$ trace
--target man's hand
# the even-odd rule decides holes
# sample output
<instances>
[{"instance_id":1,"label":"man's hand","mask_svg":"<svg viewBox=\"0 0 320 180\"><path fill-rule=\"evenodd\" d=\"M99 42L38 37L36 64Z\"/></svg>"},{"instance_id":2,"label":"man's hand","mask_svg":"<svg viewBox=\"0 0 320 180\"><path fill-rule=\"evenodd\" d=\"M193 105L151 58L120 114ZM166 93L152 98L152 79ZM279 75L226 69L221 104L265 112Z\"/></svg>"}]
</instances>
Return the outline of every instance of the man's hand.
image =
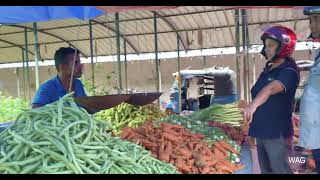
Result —
<instances>
[{"instance_id":1,"label":"man's hand","mask_svg":"<svg viewBox=\"0 0 320 180\"><path fill-rule=\"evenodd\" d=\"M249 105L239 110L243 111L242 112L244 119L245 123L250 124L252 120L253 114L255 113L256 109L256 108L251 102Z\"/></svg>"}]
</instances>

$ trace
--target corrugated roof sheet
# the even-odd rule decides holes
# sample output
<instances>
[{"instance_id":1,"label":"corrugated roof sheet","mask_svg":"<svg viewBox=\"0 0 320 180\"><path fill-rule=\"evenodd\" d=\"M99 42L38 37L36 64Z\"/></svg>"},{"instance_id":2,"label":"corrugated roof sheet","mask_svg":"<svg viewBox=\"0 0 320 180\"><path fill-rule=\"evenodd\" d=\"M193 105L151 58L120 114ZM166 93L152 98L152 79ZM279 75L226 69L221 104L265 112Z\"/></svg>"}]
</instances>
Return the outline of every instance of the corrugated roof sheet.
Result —
<instances>
[{"instance_id":1,"label":"corrugated roof sheet","mask_svg":"<svg viewBox=\"0 0 320 180\"><path fill-rule=\"evenodd\" d=\"M177 36L176 32L178 32L186 48L191 49L222 47L227 47L234 46L235 32L235 16L234 9L214 6L181 6L175 9L159 10L157 19L158 35L158 45L159 51L175 51L177 48ZM89 39L89 32L88 21L71 20L44 22L38 23L38 31L41 59L52 59L55 51L61 46L73 46L77 48L81 51L83 56L90 56ZM309 34L309 24L306 16L302 15L302 10L279 8L271 8L267 9L247 9L249 29L249 38L250 44L261 44L260 37L262 30L266 25L281 24L289 27L295 30L300 40L304 40ZM124 37L127 41L127 53L135 53L154 52L154 33L153 12L149 11L129 11L120 13L121 49L123 53L123 45ZM29 51L33 53L33 33L31 32L32 24L22 24L16 27L6 26L0 26L0 63L22 61L22 55L21 48L24 48L24 27L28 28L28 37ZM115 28L115 19L114 12L95 18L93 24L94 55L116 55ZM29 57L32 62L33 57L30 52ZM179 48L183 50L183 45Z\"/></svg>"}]
</instances>

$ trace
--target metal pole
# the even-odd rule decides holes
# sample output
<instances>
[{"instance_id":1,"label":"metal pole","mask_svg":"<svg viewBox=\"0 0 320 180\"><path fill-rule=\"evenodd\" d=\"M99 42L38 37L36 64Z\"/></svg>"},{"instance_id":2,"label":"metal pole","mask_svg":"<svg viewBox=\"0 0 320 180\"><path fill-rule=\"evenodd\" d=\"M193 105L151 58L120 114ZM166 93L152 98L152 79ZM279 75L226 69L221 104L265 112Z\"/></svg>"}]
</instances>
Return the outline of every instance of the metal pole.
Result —
<instances>
[{"instance_id":1,"label":"metal pole","mask_svg":"<svg viewBox=\"0 0 320 180\"><path fill-rule=\"evenodd\" d=\"M250 59L249 51L250 45L249 35L248 26L248 19L246 11L245 12L244 16L245 20L246 38L246 69L247 69L246 73L247 89L247 97L249 102L251 98L250 93L250 70L249 66L251 65L249 65Z\"/></svg>"},{"instance_id":2,"label":"metal pole","mask_svg":"<svg viewBox=\"0 0 320 180\"><path fill-rule=\"evenodd\" d=\"M178 57L177 56L178 64L178 91L179 93L178 98L178 102L179 114L180 114L182 110L181 97L181 90L182 86L181 88L182 84L181 86L182 81L181 83L182 80L180 72L181 67L180 66L180 43L178 35L177 37L177 51L178 55L177 53Z\"/></svg>"},{"instance_id":3,"label":"metal pole","mask_svg":"<svg viewBox=\"0 0 320 180\"><path fill-rule=\"evenodd\" d=\"M206 68L206 56L203 56L203 68Z\"/></svg>"},{"instance_id":4,"label":"metal pole","mask_svg":"<svg viewBox=\"0 0 320 180\"><path fill-rule=\"evenodd\" d=\"M127 69L127 59L126 44L126 40L124 40L124 56L125 70L125 83L126 93L128 93L128 77L127 74L128 76Z\"/></svg>"},{"instance_id":5,"label":"metal pole","mask_svg":"<svg viewBox=\"0 0 320 180\"><path fill-rule=\"evenodd\" d=\"M120 50L120 30L119 17L119 13L117 13L115 14L116 28L116 40L117 56L117 73L118 83L118 87L121 91L122 90L122 86L121 73L121 67Z\"/></svg>"},{"instance_id":6,"label":"metal pole","mask_svg":"<svg viewBox=\"0 0 320 180\"><path fill-rule=\"evenodd\" d=\"M34 39L34 50L35 54L34 52L35 58L35 73L36 89L40 88L39 87L39 82L40 84L39 77L39 59L38 44L37 28L37 24L35 23L33 23L33 27Z\"/></svg>"},{"instance_id":7,"label":"metal pole","mask_svg":"<svg viewBox=\"0 0 320 180\"><path fill-rule=\"evenodd\" d=\"M51 77L51 73L50 66L48 66L48 72L49 80Z\"/></svg>"},{"instance_id":8,"label":"metal pole","mask_svg":"<svg viewBox=\"0 0 320 180\"><path fill-rule=\"evenodd\" d=\"M160 92L161 90L161 79L160 62L158 56L158 39L157 22L157 15L155 11L153 15L154 29L154 36L155 52L155 58L156 64L155 62L156 68L156 79L157 83L156 88L157 88L157 92ZM160 100L156 101L158 102L158 106L160 107Z\"/></svg>"},{"instance_id":9,"label":"metal pole","mask_svg":"<svg viewBox=\"0 0 320 180\"><path fill-rule=\"evenodd\" d=\"M25 77L26 79L25 75L26 71L25 70L25 60L24 49L22 49L22 55L23 69L22 68L23 72L22 71L23 75L22 73L23 77L23 97L25 101L26 99L26 86Z\"/></svg>"},{"instance_id":10,"label":"metal pole","mask_svg":"<svg viewBox=\"0 0 320 180\"><path fill-rule=\"evenodd\" d=\"M89 28L90 44L90 49L91 63L92 83L92 87L95 88L95 78L94 73L95 75L94 70L94 65L93 58L94 60L93 53L93 39L92 26L92 22L93 21L89 20Z\"/></svg>"},{"instance_id":11,"label":"metal pole","mask_svg":"<svg viewBox=\"0 0 320 180\"><path fill-rule=\"evenodd\" d=\"M16 68L16 72L17 84L17 93L19 99L20 97L20 86L19 73L19 68Z\"/></svg>"},{"instance_id":12,"label":"metal pole","mask_svg":"<svg viewBox=\"0 0 320 180\"><path fill-rule=\"evenodd\" d=\"M246 101L248 100L247 93L248 92L247 87L248 87L247 82L247 55L244 53L243 60L243 74L244 94L244 98ZM246 35L246 25L245 27L246 21L245 17L246 13L245 9L241 9L242 23L242 35L243 45L242 43L243 47L243 52L244 52L247 50L246 43L247 38Z\"/></svg>"},{"instance_id":13,"label":"metal pole","mask_svg":"<svg viewBox=\"0 0 320 180\"><path fill-rule=\"evenodd\" d=\"M255 55L254 55L252 59L252 86L256 81L256 68Z\"/></svg>"},{"instance_id":14,"label":"metal pole","mask_svg":"<svg viewBox=\"0 0 320 180\"><path fill-rule=\"evenodd\" d=\"M31 100L30 82L30 78L29 65L28 47L28 39L27 28L24 29L25 43L25 54L26 66L27 84L28 100Z\"/></svg>"},{"instance_id":15,"label":"metal pole","mask_svg":"<svg viewBox=\"0 0 320 180\"><path fill-rule=\"evenodd\" d=\"M158 56L158 39L157 22L157 16L155 12L154 13L153 19L154 21L154 37L155 49L155 53L156 69L156 75L157 85L156 87L158 92L162 91L161 90L161 77L160 68L160 64Z\"/></svg>"},{"instance_id":16,"label":"metal pole","mask_svg":"<svg viewBox=\"0 0 320 180\"><path fill-rule=\"evenodd\" d=\"M239 58L240 52L240 26L239 13L239 9L235 9L236 21L235 37L236 41L236 68L237 84L237 99L240 100L241 98L242 93L241 90L240 73L240 56Z\"/></svg>"}]
</instances>

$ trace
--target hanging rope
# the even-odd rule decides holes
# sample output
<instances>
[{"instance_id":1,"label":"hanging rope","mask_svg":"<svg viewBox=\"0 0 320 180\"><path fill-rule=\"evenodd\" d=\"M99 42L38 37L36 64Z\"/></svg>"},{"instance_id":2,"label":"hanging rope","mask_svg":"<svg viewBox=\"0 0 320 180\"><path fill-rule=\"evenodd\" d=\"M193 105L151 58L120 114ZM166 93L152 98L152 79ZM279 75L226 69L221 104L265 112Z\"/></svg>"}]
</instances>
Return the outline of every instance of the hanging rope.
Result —
<instances>
[{"instance_id":1,"label":"hanging rope","mask_svg":"<svg viewBox=\"0 0 320 180\"><path fill-rule=\"evenodd\" d=\"M70 93L72 92L73 80L74 69L76 57L78 52L78 49L75 48L74 57L72 64L72 70L70 80L69 89L69 93ZM81 21L79 21L79 24L77 32L77 38L75 39L79 40L79 35L81 23Z\"/></svg>"}]
</instances>

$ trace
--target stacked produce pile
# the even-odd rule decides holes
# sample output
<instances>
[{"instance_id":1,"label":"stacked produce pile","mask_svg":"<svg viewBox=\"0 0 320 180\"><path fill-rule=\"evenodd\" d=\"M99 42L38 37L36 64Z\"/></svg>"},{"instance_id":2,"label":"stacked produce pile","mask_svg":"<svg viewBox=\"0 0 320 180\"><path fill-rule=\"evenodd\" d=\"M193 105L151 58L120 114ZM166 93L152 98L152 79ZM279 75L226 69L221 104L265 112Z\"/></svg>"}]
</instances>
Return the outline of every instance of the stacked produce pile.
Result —
<instances>
[{"instance_id":1,"label":"stacked produce pile","mask_svg":"<svg viewBox=\"0 0 320 180\"><path fill-rule=\"evenodd\" d=\"M69 94L61 99L57 102L37 109L25 111L20 115L11 127L0 133L0 173L93 173L101 173L105 174L112 173L134 174L149 173L156 173L160 174L171 173L178 173L171 164L162 162L152 157L148 151L133 143L123 141L119 138L115 138L106 133L109 125L102 121L96 121L83 109L79 109Z\"/></svg>"},{"instance_id":2,"label":"stacked produce pile","mask_svg":"<svg viewBox=\"0 0 320 180\"><path fill-rule=\"evenodd\" d=\"M238 144L240 145L241 144L245 141L246 135L246 133L243 128L230 126L230 125L218 122L213 121L209 121L208 124L210 126L215 127L219 129L227 135L227 136Z\"/></svg>"},{"instance_id":3,"label":"stacked produce pile","mask_svg":"<svg viewBox=\"0 0 320 180\"><path fill-rule=\"evenodd\" d=\"M28 102L18 98L7 97L3 96L1 92L0 93L0 123L11 121L14 121L17 117L23 110L28 108Z\"/></svg>"},{"instance_id":4,"label":"stacked produce pile","mask_svg":"<svg viewBox=\"0 0 320 180\"><path fill-rule=\"evenodd\" d=\"M243 117L240 110L239 109L237 104L228 104L224 105L218 104L214 104L206 108L195 112L188 116L190 119L199 121L204 122L206 122L210 120L223 123L228 124L235 127L240 127L243 122Z\"/></svg>"},{"instance_id":5,"label":"stacked produce pile","mask_svg":"<svg viewBox=\"0 0 320 180\"><path fill-rule=\"evenodd\" d=\"M154 105L149 105L141 107L142 106L135 106L125 103L123 103L113 108L98 112L96 115L97 119L106 120L106 121L111 123L113 132L116 134L120 133L122 128L127 127L137 128L137 127L145 122L145 121L150 120L154 120L159 118L164 117L165 114L158 108Z\"/></svg>"},{"instance_id":6,"label":"stacked produce pile","mask_svg":"<svg viewBox=\"0 0 320 180\"><path fill-rule=\"evenodd\" d=\"M161 121L166 122L173 124L181 125L184 127L188 128L191 132L196 134L197 133L202 134L206 137L205 138L208 143L209 147L211 147L213 143L214 143L220 140L224 140L238 152L240 152L240 148L239 144L237 144L232 140L220 129L216 127L212 127L208 126L207 122L196 121L191 119L188 117L183 117L175 115L171 115L161 119ZM228 159L230 162L234 162L239 158L237 154L230 152L228 152Z\"/></svg>"},{"instance_id":7,"label":"stacked produce pile","mask_svg":"<svg viewBox=\"0 0 320 180\"><path fill-rule=\"evenodd\" d=\"M211 173L232 173L242 168L242 165L230 163L227 159L228 151L237 154L239 153L229 145L229 144L222 140L218 141L211 147L209 147L202 134L194 134L182 126L167 123L159 121L148 121L137 128L124 128L120 135L121 139L125 139L140 144L152 152L153 156L158 158L159 160L173 164L182 173L200 173L204 174Z\"/></svg>"}]
</instances>

